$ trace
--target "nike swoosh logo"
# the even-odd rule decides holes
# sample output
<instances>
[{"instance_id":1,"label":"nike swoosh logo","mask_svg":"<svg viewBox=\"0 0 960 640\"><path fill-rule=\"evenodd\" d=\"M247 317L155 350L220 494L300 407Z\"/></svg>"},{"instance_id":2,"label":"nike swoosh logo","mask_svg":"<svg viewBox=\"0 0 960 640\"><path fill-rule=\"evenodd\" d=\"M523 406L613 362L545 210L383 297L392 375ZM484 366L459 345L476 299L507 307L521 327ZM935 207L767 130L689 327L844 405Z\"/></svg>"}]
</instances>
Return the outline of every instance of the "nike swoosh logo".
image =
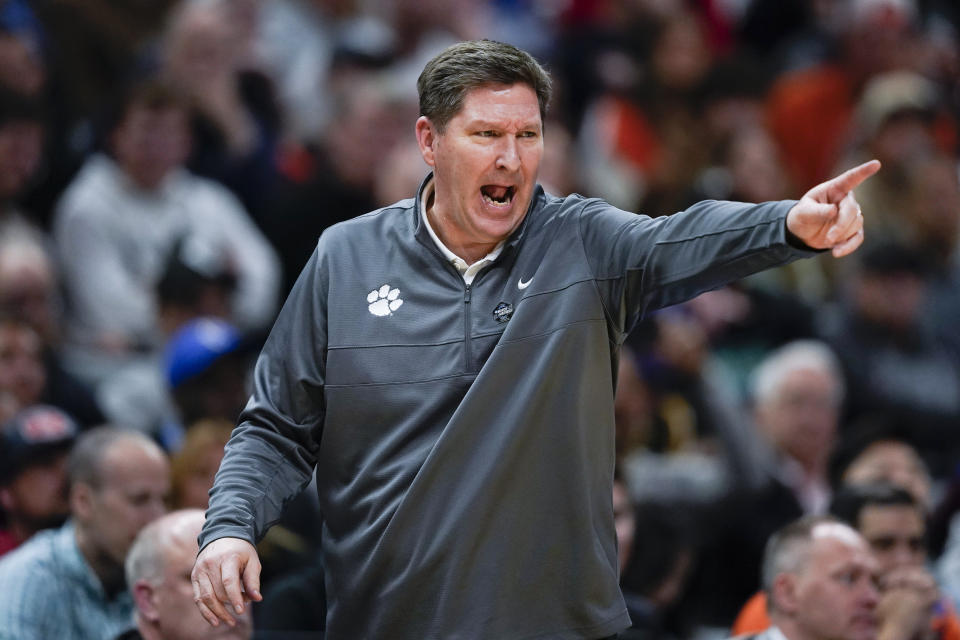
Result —
<instances>
[{"instance_id":1,"label":"nike swoosh logo","mask_svg":"<svg viewBox=\"0 0 960 640\"><path fill-rule=\"evenodd\" d=\"M521 277L518 281L517 286L519 290L522 290L528 287L532 281L533 277L529 278L525 283Z\"/></svg>"}]
</instances>

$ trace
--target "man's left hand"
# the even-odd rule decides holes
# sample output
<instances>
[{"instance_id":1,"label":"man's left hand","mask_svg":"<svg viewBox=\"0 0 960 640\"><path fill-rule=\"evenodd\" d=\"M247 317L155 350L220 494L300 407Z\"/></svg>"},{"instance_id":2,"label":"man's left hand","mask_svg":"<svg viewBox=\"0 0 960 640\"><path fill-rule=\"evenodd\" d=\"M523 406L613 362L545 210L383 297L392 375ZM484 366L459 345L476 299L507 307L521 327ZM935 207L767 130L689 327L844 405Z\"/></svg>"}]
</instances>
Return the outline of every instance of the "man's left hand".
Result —
<instances>
[{"instance_id":1,"label":"man's left hand","mask_svg":"<svg viewBox=\"0 0 960 640\"><path fill-rule=\"evenodd\" d=\"M808 246L815 249L831 249L834 257L840 257L850 254L860 246L864 238L862 214L853 194L853 189L880 169L880 161L871 160L813 188L788 212L786 223L789 231Z\"/></svg>"}]
</instances>

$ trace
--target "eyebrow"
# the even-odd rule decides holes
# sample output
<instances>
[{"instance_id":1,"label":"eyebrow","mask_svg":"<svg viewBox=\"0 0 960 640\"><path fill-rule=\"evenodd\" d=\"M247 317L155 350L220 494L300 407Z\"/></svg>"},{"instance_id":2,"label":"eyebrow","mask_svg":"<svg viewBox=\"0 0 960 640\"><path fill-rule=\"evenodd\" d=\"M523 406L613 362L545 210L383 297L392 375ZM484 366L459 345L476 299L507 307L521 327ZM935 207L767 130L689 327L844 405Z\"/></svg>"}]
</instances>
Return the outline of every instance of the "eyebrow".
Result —
<instances>
[{"instance_id":1,"label":"eyebrow","mask_svg":"<svg viewBox=\"0 0 960 640\"><path fill-rule=\"evenodd\" d=\"M467 122L466 125L468 129L479 129L483 130L492 129L503 129L503 124L484 120L476 119ZM542 123L535 122L531 121L524 124L519 127L520 130L536 130L538 131L542 129Z\"/></svg>"}]
</instances>

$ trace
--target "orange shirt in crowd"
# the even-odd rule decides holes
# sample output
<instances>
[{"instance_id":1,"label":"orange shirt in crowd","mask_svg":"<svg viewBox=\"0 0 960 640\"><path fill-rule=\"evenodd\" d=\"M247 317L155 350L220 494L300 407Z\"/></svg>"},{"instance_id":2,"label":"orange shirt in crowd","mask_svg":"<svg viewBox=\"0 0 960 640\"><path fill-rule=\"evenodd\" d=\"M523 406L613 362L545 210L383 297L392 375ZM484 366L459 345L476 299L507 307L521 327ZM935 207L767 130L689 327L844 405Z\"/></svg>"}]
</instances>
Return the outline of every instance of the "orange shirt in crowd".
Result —
<instances>
[{"instance_id":1,"label":"orange shirt in crowd","mask_svg":"<svg viewBox=\"0 0 960 640\"><path fill-rule=\"evenodd\" d=\"M771 624L767 612L767 602L765 593L761 591L752 596L742 608L733 625L731 635L753 634L767 629ZM940 604L943 610L933 620L932 627L937 633L938 640L960 640L960 620L952 609L942 600Z\"/></svg>"}]
</instances>

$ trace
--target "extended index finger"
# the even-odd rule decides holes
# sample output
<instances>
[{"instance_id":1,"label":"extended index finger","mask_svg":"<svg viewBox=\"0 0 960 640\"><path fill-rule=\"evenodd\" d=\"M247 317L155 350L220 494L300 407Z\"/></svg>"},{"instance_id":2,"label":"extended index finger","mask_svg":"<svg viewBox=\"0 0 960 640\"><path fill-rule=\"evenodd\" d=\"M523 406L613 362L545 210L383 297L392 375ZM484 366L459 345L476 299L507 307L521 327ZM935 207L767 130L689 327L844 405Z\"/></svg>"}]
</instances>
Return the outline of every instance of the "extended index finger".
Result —
<instances>
[{"instance_id":1,"label":"extended index finger","mask_svg":"<svg viewBox=\"0 0 960 640\"><path fill-rule=\"evenodd\" d=\"M844 198L847 194L858 186L865 180L877 172L881 167L881 163L875 159L848 170L842 174L832 179L826 183L829 201L836 202Z\"/></svg>"}]
</instances>

